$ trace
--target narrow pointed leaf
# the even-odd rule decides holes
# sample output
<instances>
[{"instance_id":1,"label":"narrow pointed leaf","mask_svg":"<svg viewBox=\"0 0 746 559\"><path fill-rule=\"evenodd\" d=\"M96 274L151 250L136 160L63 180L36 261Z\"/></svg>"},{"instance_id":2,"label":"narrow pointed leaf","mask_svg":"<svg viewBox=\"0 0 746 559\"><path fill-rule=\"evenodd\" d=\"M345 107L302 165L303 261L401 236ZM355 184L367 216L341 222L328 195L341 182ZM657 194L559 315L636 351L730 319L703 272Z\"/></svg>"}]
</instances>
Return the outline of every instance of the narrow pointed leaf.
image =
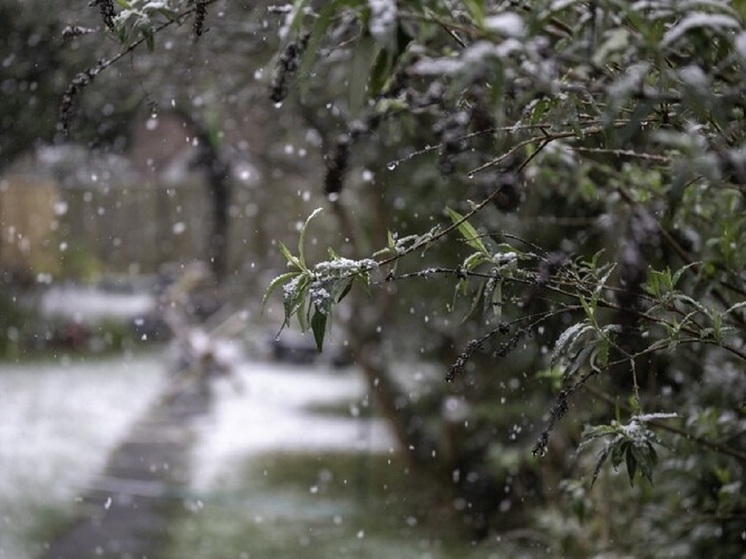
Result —
<instances>
[{"instance_id":1,"label":"narrow pointed leaf","mask_svg":"<svg viewBox=\"0 0 746 559\"><path fill-rule=\"evenodd\" d=\"M349 280L346 284L339 295L336 299L337 303L341 302L349 293L351 290L353 284L353 280Z\"/></svg>"},{"instance_id":2,"label":"narrow pointed leaf","mask_svg":"<svg viewBox=\"0 0 746 559\"><path fill-rule=\"evenodd\" d=\"M262 303L263 309L271 294L281 285L289 281L293 278L300 274L300 272L289 272L279 275L273 279L265 291L263 296Z\"/></svg>"},{"instance_id":3,"label":"narrow pointed leaf","mask_svg":"<svg viewBox=\"0 0 746 559\"><path fill-rule=\"evenodd\" d=\"M315 310L311 318L311 327L318 352L321 353L323 349L323 345L325 336L327 320L327 314Z\"/></svg>"},{"instance_id":4,"label":"narrow pointed leaf","mask_svg":"<svg viewBox=\"0 0 746 559\"><path fill-rule=\"evenodd\" d=\"M279 249L281 253L286 259L289 263L295 267L300 271L304 271L306 268L298 258L292 254L285 244L281 240L279 243Z\"/></svg>"},{"instance_id":5,"label":"narrow pointed leaf","mask_svg":"<svg viewBox=\"0 0 746 559\"><path fill-rule=\"evenodd\" d=\"M637 466L637 460L633 451L633 447L627 449L627 452L625 453L626 463L630 485L634 485L634 478L636 474Z\"/></svg>"},{"instance_id":6,"label":"narrow pointed leaf","mask_svg":"<svg viewBox=\"0 0 746 559\"><path fill-rule=\"evenodd\" d=\"M477 231L461 214L446 206L446 210L454 224L468 245L477 250L488 254L488 252Z\"/></svg>"},{"instance_id":7,"label":"narrow pointed leaf","mask_svg":"<svg viewBox=\"0 0 746 559\"><path fill-rule=\"evenodd\" d=\"M309 215L301 229L299 237L298 246L298 250L299 258L300 263L305 270L306 267L305 254L304 249L306 232L310 222L320 213L323 211L323 208L317 208Z\"/></svg>"}]
</instances>

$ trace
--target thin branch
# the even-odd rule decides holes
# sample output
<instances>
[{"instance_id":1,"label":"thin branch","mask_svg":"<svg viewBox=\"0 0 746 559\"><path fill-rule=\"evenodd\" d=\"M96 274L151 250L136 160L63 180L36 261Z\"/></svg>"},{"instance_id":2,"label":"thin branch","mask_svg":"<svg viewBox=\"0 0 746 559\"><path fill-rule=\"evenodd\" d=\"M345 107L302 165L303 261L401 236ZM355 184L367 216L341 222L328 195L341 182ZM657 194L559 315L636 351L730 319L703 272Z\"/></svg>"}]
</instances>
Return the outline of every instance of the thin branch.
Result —
<instances>
[{"instance_id":1,"label":"thin branch","mask_svg":"<svg viewBox=\"0 0 746 559\"><path fill-rule=\"evenodd\" d=\"M674 160L669 157L654 154L638 152L632 150L620 149L598 148L583 147L577 146L573 146L569 149L582 153L601 154L606 154L621 157L635 158L669 164Z\"/></svg>"},{"instance_id":2,"label":"thin branch","mask_svg":"<svg viewBox=\"0 0 746 559\"><path fill-rule=\"evenodd\" d=\"M572 126L568 123L538 123L534 124L516 124L507 126L493 127L486 128L457 137L457 141L466 141L485 134L496 133L513 133L521 131L539 130L543 131L551 129L562 128ZM386 165L389 169L393 169L404 163L424 154L442 149L443 143L428 145L403 157L393 160L389 160ZM598 119L591 119L582 123L586 126L597 126L603 124ZM613 122L613 126L623 126L629 124L629 119L618 119ZM546 138L546 133L538 138ZM648 124L644 121L641 125Z\"/></svg>"},{"instance_id":3,"label":"thin branch","mask_svg":"<svg viewBox=\"0 0 746 559\"><path fill-rule=\"evenodd\" d=\"M546 133L540 136L535 136L519 142L508 151L493 159L467 172L470 177L482 171L491 167L496 166L512 156L523 148L534 143L542 142L546 145L553 141L566 138L578 137L581 134L577 131L564 131L566 132ZM581 131L582 135L595 134L603 132L604 128L600 126L591 126Z\"/></svg>"},{"instance_id":4,"label":"thin branch","mask_svg":"<svg viewBox=\"0 0 746 559\"><path fill-rule=\"evenodd\" d=\"M411 253L420 249L442 238L451 233L478 213L496 198L501 193L501 188L497 188L488 196L475 206L467 213L463 217L441 231L434 234L433 236L416 243L409 247L405 250L379 262L379 266L383 266L388 265ZM544 140L540 145L535 152L528 157L517 169L518 172L550 142Z\"/></svg>"}]
</instances>

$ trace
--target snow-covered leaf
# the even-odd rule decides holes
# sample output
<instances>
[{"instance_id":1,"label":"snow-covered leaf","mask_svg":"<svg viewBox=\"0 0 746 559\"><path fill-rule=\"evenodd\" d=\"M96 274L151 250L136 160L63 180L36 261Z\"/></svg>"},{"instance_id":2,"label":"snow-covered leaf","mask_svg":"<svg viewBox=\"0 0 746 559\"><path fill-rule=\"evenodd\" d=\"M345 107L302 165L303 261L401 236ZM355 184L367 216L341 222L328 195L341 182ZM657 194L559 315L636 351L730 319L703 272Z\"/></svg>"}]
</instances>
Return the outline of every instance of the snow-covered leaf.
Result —
<instances>
[{"instance_id":1,"label":"snow-covered leaf","mask_svg":"<svg viewBox=\"0 0 746 559\"><path fill-rule=\"evenodd\" d=\"M682 38L685 34L691 30L700 28L709 29L715 32L719 32L729 31L740 28L739 22L733 16L722 14L717 14L702 12L696 12L687 15L680 21L665 33L662 40L662 46L668 46Z\"/></svg>"},{"instance_id":2,"label":"snow-covered leaf","mask_svg":"<svg viewBox=\"0 0 746 559\"><path fill-rule=\"evenodd\" d=\"M485 18L484 27L489 30L497 33L505 37L516 37L518 38L526 36L526 29L523 19L517 14L513 12L505 12Z\"/></svg>"}]
</instances>

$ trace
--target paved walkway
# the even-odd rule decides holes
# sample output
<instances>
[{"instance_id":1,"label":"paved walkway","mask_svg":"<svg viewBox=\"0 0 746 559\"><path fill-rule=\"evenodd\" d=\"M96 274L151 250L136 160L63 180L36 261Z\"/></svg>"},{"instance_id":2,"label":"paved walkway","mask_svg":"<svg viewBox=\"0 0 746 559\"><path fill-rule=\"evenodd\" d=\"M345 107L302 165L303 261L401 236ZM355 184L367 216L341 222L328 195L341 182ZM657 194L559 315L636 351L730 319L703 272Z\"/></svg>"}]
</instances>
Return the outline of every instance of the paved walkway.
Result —
<instances>
[{"instance_id":1,"label":"paved walkway","mask_svg":"<svg viewBox=\"0 0 746 559\"><path fill-rule=\"evenodd\" d=\"M186 503L182 497L189 478L190 451L194 438L193 424L195 419L209 412L212 400L208 394L185 390L179 393L170 395L152 407L133 427L128 435L113 452L102 475L93 479L81 502L79 519L51 545L44 559L150 559L157 557L159 549L168 541L170 524L174 518L185 511Z\"/></svg>"}]
</instances>

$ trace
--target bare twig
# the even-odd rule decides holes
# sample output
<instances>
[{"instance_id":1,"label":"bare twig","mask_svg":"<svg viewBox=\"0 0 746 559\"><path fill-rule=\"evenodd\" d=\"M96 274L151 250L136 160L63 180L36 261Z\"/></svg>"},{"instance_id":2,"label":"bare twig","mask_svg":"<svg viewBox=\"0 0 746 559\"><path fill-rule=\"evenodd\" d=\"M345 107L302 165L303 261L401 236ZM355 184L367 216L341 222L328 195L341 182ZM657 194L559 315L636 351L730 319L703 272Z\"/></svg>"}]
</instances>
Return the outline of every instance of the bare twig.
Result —
<instances>
[{"instance_id":1,"label":"bare twig","mask_svg":"<svg viewBox=\"0 0 746 559\"><path fill-rule=\"evenodd\" d=\"M655 154L637 152L633 150L600 148L595 148L576 146L574 146L569 149L582 153L601 154L612 155L618 157L634 158L668 164L672 163L672 158Z\"/></svg>"}]
</instances>

